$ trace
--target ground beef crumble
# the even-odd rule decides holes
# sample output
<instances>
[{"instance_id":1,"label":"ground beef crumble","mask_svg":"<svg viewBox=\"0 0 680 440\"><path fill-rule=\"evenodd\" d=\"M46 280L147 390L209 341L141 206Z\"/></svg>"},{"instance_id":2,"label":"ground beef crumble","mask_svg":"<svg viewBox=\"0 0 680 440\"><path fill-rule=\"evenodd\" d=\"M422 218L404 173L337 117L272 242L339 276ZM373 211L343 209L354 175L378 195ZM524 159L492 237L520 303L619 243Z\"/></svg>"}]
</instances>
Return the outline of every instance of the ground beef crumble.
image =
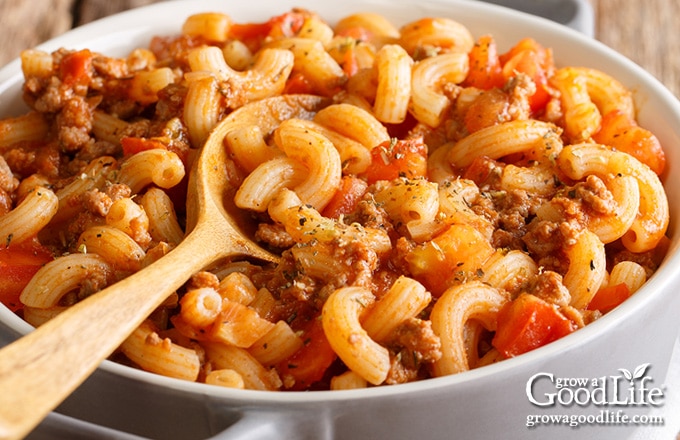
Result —
<instances>
[{"instance_id":1,"label":"ground beef crumble","mask_svg":"<svg viewBox=\"0 0 680 440\"><path fill-rule=\"evenodd\" d=\"M391 340L385 344L396 354L391 357L391 367L386 380L388 384L404 383L417 379L421 373L421 369L427 364L431 364L441 358L441 342L439 337L433 332L430 321L423 320L416 318L411 318L406 320L397 327Z\"/></svg>"}]
</instances>

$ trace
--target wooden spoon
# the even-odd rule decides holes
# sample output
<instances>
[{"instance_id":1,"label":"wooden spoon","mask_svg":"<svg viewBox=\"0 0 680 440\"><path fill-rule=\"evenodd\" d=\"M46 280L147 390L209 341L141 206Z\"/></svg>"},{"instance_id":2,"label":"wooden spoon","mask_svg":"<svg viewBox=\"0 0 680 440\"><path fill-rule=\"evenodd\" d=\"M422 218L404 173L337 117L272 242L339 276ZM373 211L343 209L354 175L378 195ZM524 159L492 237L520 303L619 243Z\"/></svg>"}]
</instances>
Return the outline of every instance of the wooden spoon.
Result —
<instances>
[{"instance_id":1,"label":"wooden spoon","mask_svg":"<svg viewBox=\"0 0 680 440\"><path fill-rule=\"evenodd\" d=\"M67 309L47 323L0 350L0 439L23 438L67 397L173 292L189 279L191 275L222 258L240 255L275 262L277 257L262 249L242 232L243 221L236 216L233 204L233 188L229 187L226 174L226 153L223 141L226 134L235 127L259 125L264 133L270 132L284 120L295 117L310 119L316 111L328 104L327 99L306 95L293 95L272 98L250 104L232 113L215 128L206 143L189 176L189 191L187 199L188 235L176 248L153 264Z\"/></svg>"}]
</instances>

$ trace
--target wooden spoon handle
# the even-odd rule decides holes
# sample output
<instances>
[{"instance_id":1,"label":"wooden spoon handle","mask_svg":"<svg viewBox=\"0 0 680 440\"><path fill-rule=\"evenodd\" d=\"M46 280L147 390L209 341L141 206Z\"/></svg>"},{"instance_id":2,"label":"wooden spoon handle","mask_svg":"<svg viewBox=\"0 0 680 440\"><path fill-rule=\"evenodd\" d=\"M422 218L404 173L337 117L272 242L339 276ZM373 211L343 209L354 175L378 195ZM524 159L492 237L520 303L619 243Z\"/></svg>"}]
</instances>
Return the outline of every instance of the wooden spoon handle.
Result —
<instances>
[{"instance_id":1,"label":"wooden spoon handle","mask_svg":"<svg viewBox=\"0 0 680 440\"><path fill-rule=\"evenodd\" d=\"M127 278L76 304L35 330L0 350L0 439L12 439L25 437L45 417L86 379L137 327L160 304L192 275L219 257L220 253L205 227L195 230L176 248L153 264Z\"/></svg>"}]
</instances>

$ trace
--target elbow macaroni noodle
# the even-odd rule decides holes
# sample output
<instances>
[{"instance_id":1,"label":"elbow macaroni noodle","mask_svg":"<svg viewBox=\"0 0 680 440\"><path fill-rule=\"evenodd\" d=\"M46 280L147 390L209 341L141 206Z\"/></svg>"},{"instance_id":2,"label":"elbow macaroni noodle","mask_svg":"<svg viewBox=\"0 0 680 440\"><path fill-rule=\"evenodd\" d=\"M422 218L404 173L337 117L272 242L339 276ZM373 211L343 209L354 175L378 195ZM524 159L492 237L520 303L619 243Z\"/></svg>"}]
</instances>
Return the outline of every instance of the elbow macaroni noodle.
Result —
<instances>
[{"instance_id":1,"label":"elbow macaroni noodle","mask_svg":"<svg viewBox=\"0 0 680 440\"><path fill-rule=\"evenodd\" d=\"M187 174L207 137L226 115L255 101L294 94L313 94L326 101L317 111L301 110L296 118L250 114L224 134L228 162L215 165L215 173L224 173L233 190L225 193L225 204L239 210L257 241L282 257L277 265L229 259L194 275L123 343L118 354L137 367L162 375L226 387L265 390L353 389L399 383L464 372L516 354L498 341L519 338L507 324L508 311L523 304L543 304L573 331L609 312L595 307L609 290L623 286L630 295L639 290L664 258L670 213L662 179L663 150L654 148L633 154L594 140L602 129L617 135L608 115L622 113L651 144L655 136L636 125L631 91L608 74L586 67L554 66L552 52L527 38L496 59L479 58L484 47L463 24L447 18L423 18L398 26L377 13L355 13L331 24L312 12L296 9L257 24L235 22L227 14L210 12L188 17L177 36L156 36L146 49L136 49L126 58L112 58L86 50L24 51L21 58L29 113L0 121L0 270L23 260L34 270L18 272L19 288L1 298L30 323L39 326L75 302L162 258L184 239ZM489 86L487 64L500 63L500 81ZM271 100L272 113L287 111ZM545 342L522 340L533 349ZM522 70L532 59L534 70Z\"/></svg>"}]
</instances>

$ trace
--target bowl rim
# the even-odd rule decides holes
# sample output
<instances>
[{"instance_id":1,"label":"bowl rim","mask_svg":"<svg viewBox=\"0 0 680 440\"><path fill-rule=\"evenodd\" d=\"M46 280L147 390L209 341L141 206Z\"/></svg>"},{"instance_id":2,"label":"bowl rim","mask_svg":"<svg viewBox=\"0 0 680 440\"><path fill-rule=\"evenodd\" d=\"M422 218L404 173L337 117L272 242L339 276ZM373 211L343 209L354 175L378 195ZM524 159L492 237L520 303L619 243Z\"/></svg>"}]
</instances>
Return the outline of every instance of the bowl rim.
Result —
<instances>
[{"instance_id":1,"label":"bowl rim","mask_svg":"<svg viewBox=\"0 0 680 440\"><path fill-rule=\"evenodd\" d=\"M680 265L679 246L675 238L660 268L638 292L614 310L583 328L552 343L511 359L458 374L391 386L372 387L367 389L305 392L269 392L229 389L169 378L105 360L99 368L105 371L134 380L161 386L178 391L210 395L218 397L245 399L255 402L301 402L340 401L401 395L482 380L488 377L513 371L589 342L616 326L637 310L672 288L671 283L680 276L673 268ZM131 41L151 35L178 33L178 16L185 17L192 13L212 10L225 11L234 16L239 16L238 10L231 11L227 3L216 0L173 0L139 7L106 17L78 27L37 46L36 49L51 51L63 46L75 48L92 48L99 51L98 46L107 41ZM675 120L680 123L680 101L654 77L632 61L600 42L567 27L543 18L489 3L464 0L428 0L417 3L424 10L454 11L461 7L467 15L489 15L496 19L511 20L531 28L531 32L540 31L579 47L585 47L606 58L608 62L621 68L644 89L670 109ZM0 97L23 80L19 59L15 59L0 69ZM0 321L23 336L34 328L0 304ZM384 8L413 6L412 0L348 0L345 4L360 5L373 8ZM276 3L282 13L291 5L315 9L314 0L282 0ZM174 18L158 26L147 20L149 16L166 16ZM271 3L267 0L251 0L251 3ZM264 20L277 12L261 14ZM641 89L634 90L636 104ZM131 48L116 42L116 46Z\"/></svg>"}]
</instances>

